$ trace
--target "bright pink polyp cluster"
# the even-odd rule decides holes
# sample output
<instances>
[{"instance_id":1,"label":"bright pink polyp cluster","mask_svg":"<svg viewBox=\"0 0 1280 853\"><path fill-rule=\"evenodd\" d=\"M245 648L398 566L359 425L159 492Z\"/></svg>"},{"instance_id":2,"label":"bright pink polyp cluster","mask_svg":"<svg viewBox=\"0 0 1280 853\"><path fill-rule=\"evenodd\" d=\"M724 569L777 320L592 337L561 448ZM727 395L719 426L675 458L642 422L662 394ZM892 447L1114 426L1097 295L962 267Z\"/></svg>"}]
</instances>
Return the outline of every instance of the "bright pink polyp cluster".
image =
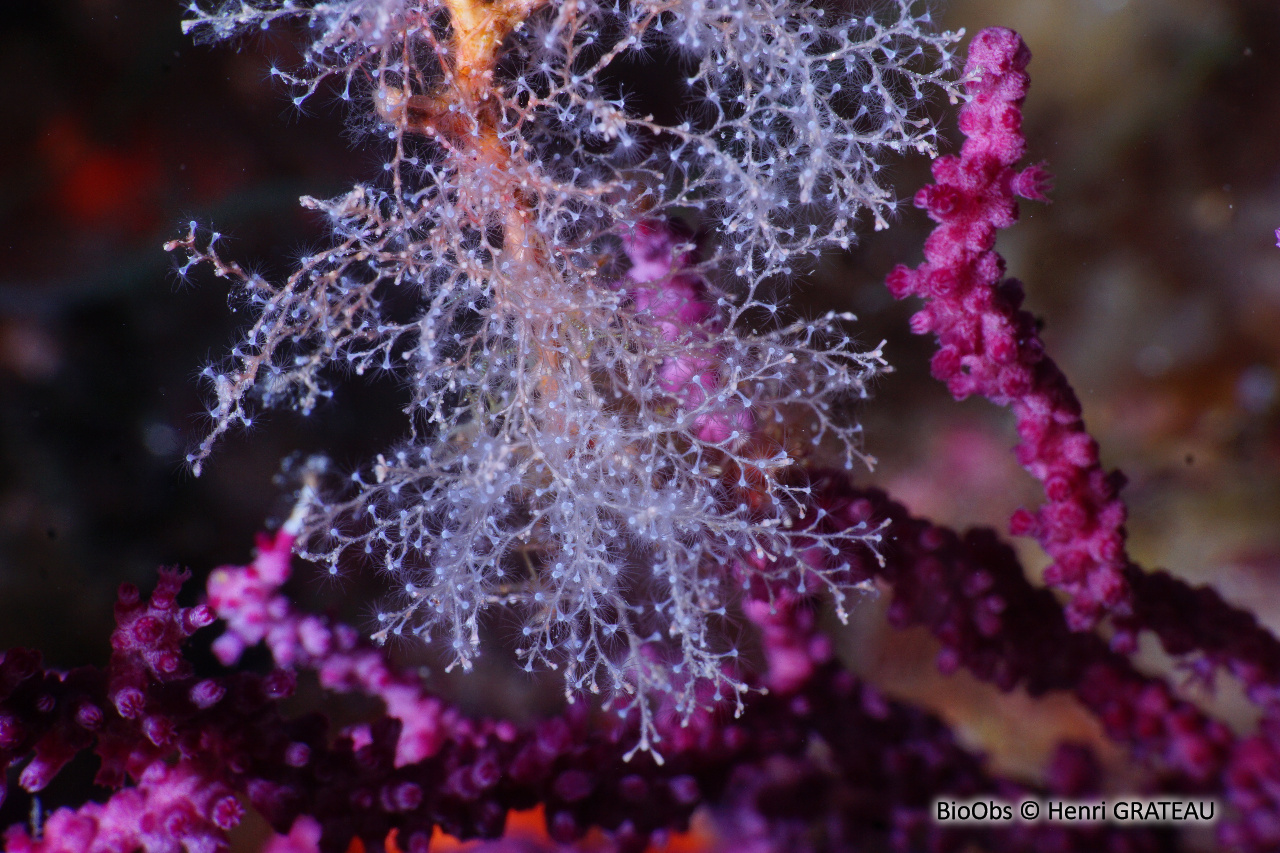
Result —
<instances>
[{"instance_id":1,"label":"bright pink polyp cluster","mask_svg":"<svg viewBox=\"0 0 1280 853\"><path fill-rule=\"evenodd\" d=\"M1097 446L1084 427L1080 404L1064 375L1045 353L1032 315L1019 309L1024 295L1019 281L1003 278L1006 265L994 248L997 230L1013 224L1018 216L1016 197L1044 200L1050 177L1039 165L1015 169L1025 152L1021 108L1030 81L1025 71L1031 53L1012 30L989 29L974 38L966 71L982 75L966 85L972 99L961 109L960 128L968 137L959 156L938 157L932 169L937 184L920 189L915 200L939 225L925 243L925 263L913 270L899 265L887 282L894 297L921 296L928 301L912 319L913 332L935 334L940 344L931 369L958 400L977 393L1014 410L1021 442L1016 453L1021 464L1044 484L1048 503L1035 513L1020 510L1011 521L1014 535L1034 535L1055 562L1046 570L1045 581L1071 595L1067 616L1073 626L1087 630L1106 614L1127 612L1130 602L1124 542L1125 507L1118 494L1124 478L1100 468Z\"/></svg>"},{"instance_id":2,"label":"bright pink polyp cluster","mask_svg":"<svg viewBox=\"0 0 1280 853\"><path fill-rule=\"evenodd\" d=\"M710 342L710 338L722 329L715 307L707 297L705 279L690 269L694 262L691 236L665 223L644 220L624 239L624 247L631 265L622 286L639 315L664 341L685 343L688 351L679 357L667 359L659 368L658 383L662 390L674 396L684 410L700 408L709 397L721 390L725 383L720 374L723 347ZM750 435L755 425L751 411L731 400L719 411L696 415L692 432L700 441L715 444Z\"/></svg>"}]
</instances>

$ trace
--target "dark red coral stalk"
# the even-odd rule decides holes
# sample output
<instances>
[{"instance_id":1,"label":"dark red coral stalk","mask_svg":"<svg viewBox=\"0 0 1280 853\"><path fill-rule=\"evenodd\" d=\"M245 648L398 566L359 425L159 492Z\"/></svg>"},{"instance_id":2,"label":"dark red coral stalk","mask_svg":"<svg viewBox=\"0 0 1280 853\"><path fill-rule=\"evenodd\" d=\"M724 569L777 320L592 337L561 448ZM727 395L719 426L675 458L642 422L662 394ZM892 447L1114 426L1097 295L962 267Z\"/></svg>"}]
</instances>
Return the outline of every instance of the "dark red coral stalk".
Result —
<instances>
[{"instance_id":1,"label":"dark red coral stalk","mask_svg":"<svg viewBox=\"0 0 1280 853\"><path fill-rule=\"evenodd\" d=\"M940 641L939 666L945 673L962 667L1005 691L1021 687L1034 696L1060 690L1069 691L1100 720L1108 736L1159 771L1162 791L1221 794L1239 813L1219 826L1219 837L1228 849L1247 851L1275 850L1280 843L1280 729L1273 704L1255 735L1237 738L1225 725L1175 693L1165 680L1140 673L1129 659L1096 633L1072 630L1053 594L1028 582L1013 550L990 530L971 530L962 535L913 516L878 490L854 490L841 475L815 476L814 495L822 523L836 526L890 522L877 555L861 545L847 555L855 574L880 579L892 590L888 618L896 627L924 626ZM1211 596L1208 617L1223 623L1207 633L1209 664L1220 662L1212 653L1254 643L1259 648L1274 647L1275 641L1246 616ZM1139 607L1142 614L1169 609L1161 621L1172 621L1170 613L1202 593L1159 573L1139 590L1153 599ZM1234 671L1249 665L1247 653L1244 661L1229 659Z\"/></svg>"}]
</instances>

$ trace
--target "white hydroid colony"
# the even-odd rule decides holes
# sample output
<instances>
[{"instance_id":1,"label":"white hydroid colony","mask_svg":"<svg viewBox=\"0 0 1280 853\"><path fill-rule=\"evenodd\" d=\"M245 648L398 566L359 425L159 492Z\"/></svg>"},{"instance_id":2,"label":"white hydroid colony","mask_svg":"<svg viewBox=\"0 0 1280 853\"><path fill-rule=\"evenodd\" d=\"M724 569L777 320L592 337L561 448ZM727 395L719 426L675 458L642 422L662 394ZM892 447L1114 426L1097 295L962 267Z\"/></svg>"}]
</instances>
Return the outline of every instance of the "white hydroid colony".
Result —
<instances>
[{"instance_id":1,"label":"white hydroid colony","mask_svg":"<svg viewBox=\"0 0 1280 853\"><path fill-rule=\"evenodd\" d=\"M325 84L353 103L358 123L389 152L384 176L330 201L302 200L329 216L334 240L280 284L225 262L197 231L175 244L230 279L257 319L227 362L205 370L215 389L212 432L189 460L198 472L216 439L258 405L290 404L306 412L328 395L327 369L393 371L410 388L410 435L332 497L312 502L301 543L304 555L337 566L351 554L364 556L396 578L398 600L381 615L379 638L410 632L446 645L454 662L468 668L479 649L482 614L498 606L520 613L522 660L562 670L570 691L604 691L648 718L652 694L671 694L680 711L744 689L725 659L736 652L713 631L737 587L762 580L841 587L840 546L875 531L825 531L810 509L797 449L826 442L853 463L857 430L836 411L842 397L860 397L883 362L879 352L854 349L841 315L789 323L765 286L826 246L848 247L861 213L880 227L894 199L877 174L885 153L932 149L935 131L923 110L930 88L948 92L954 34L937 34L907 0L839 8L776 0L565 0L375 0L309 3L287 1L191 7L187 27L204 39L224 38L292 20L311 38L301 69L272 72L294 87L298 104ZM672 81L670 121L633 107L627 76L648 67ZM703 262L678 219L694 221L715 233Z\"/></svg>"}]
</instances>

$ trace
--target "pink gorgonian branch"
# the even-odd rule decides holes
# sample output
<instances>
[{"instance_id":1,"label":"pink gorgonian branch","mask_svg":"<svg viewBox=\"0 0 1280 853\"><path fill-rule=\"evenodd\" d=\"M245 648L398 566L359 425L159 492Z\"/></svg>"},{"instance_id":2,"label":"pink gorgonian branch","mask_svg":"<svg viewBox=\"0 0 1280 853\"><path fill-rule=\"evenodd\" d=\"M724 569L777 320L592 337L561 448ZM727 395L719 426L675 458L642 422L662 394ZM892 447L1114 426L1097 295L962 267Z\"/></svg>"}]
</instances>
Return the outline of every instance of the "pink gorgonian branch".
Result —
<instances>
[{"instance_id":1,"label":"pink gorgonian branch","mask_svg":"<svg viewBox=\"0 0 1280 853\"><path fill-rule=\"evenodd\" d=\"M1217 828L1226 850L1273 851L1280 842L1280 733L1275 704L1268 707L1256 733L1238 737L1224 724L1179 695L1166 680L1141 673L1129 659L1096 633L1073 630L1051 591L1031 585L1013 550L989 530L970 530L963 535L915 517L880 491L853 489L843 477L815 475L814 492L823 525L889 524L876 555L857 545L849 560L855 573L881 581L890 591L889 620L896 628L927 627L939 642L938 666L946 674L962 668L1005 691L1021 687L1033 696L1068 690L1099 719L1107 735L1157 772L1161 790L1220 794L1238 811ZM1223 646L1276 644L1269 634L1220 603L1211 607ZM1204 594L1166 575L1152 575L1160 582L1140 588L1151 597L1142 609L1163 612L1169 622L1177 610Z\"/></svg>"},{"instance_id":2,"label":"pink gorgonian branch","mask_svg":"<svg viewBox=\"0 0 1280 853\"><path fill-rule=\"evenodd\" d=\"M1033 316L1020 308L1024 293L1018 280L1003 278L1005 263L994 247L997 230L1012 225L1018 217L1016 197L1043 200L1050 183L1048 173L1038 165L1015 169L1025 150L1020 108L1030 82L1025 70L1031 54L1019 36L1008 29L992 28L974 37L966 67L970 100L960 112L960 128L967 138L960 155L937 158L932 169L936 183L919 190L914 202L939 224L925 243L925 262L913 270L899 265L886 281L894 297L919 296L927 303L911 320L916 334L933 333L940 343L931 368L958 400L977 393L1014 410L1021 442L1016 451L1020 463L1044 484L1047 503L1034 513L1020 509L1010 523L1015 535L1034 535L1052 559L1045 581L1069 594L1068 619L1074 629L1090 629L1104 614L1128 612L1131 593L1126 579L1125 506L1118 496L1123 476L1101 468L1097 445L1083 424L1081 405L1061 370L1045 353Z\"/></svg>"},{"instance_id":3,"label":"pink gorgonian branch","mask_svg":"<svg viewBox=\"0 0 1280 853\"><path fill-rule=\"evenodd\" d=\"M712 805L721 850L808 850L811 823L821 814L829 831L851 845L886 832L893 843L911 849L956 849L967 842L1010 850L1159 849L1160 834L1109 827L973 827L942 825L929 818L934 798L1026 795L1029 789L989 774L980 758L958 746L947 727L927 713L890 701L839 666L816 618L815 599L784 593L759 598L760 582L753 585L745 613L761 630L769 693L753 693L742 718L702 710L681 726L679 715L661 715L667 762L661 766L648 755L623 760L636 719L594 716L581 704L531 728L467 717L431 695L415 676L397 670L376 650L339 623L297 611L279 592L288 575L291 532L287 527L275 536L262 538L258 555L249 565L221 567L210 576L210 603L244 647L263 640L278 664L315 670L326 689L377 697L384 704L385 718L345 729L337 745L350 740L357 748L354 783L333 773L340 762L319 747L288 760L287 810L268 813L279 830L291 827L289 840L277 836L280 851L309 850L319 837L336 846L360 819L356 833L369 842L394 829L410 851L425 840L432 822L462 837L500 833L506 809L545 804L550 837L562 843L576 839L587 826L604 827L620 850L641 850L664 828L682 828L696 805ZM1049 792L1077 796L1097 791L1090 782L1057 766L1080 751L1067 749L1050 774ZM916 552L893 549L895 571L905 576L922 571ZM856 523L835 498L828 504L832 522ZM806 750L816 743L825 744L824 760L814 763ZM255 629L266 617L273 627L264 632ZM380 792L367 803L360 799L367 790ZM857 564L877 561L861 551ZM814 796L815 784L830 795Z\"/></svg>"},{"instance_id":4,"label":"pink gorgonian branch","mask_svg":"<svg viewBox=\"0 0 1280 853\"><path fill-rule=\"evenodd\" d=\"M646 219L624 238L624 248L631 265L619 287L630 297L631 307L641 319L637 326L655 333L664 344L682 343L684 352L664 360L657 370L658 387L675 398L682 411L700 411L714 394L725 398L725 379L721 374L725 359L724 345L712 341L723 330L724 322L707 292L707 281L696 270L696 253L692 235L685 233L678 224ZM752 434L756 423L746 402L733 394L721 405L693 415L693 433L699 440L712 444L740 445Z\"/></svg>"},{"instance_id":5,"label":"pink gorgonian branch","mask_svg":"<svg viewBox=\"0 0 1280 853\"><path fill-rule=\"evenodd\" d=\"M1043 199L1049 178L1040 166L1014 169L1024 152L1020 105L1027 90L1029 53L1017 34L996 28L975 36L967 65L972 99L961 111L960 127L968 137L959 157L942 157L934 165L936 184L921 190L916 200L939 224L925 244L925 263L913 270L899 266L887 282L896 296L918 295L928 302L911 322L918 333L933 331L941 343L932 368L958 398L977 393L1014 409L1022 442L1018 459L1044 483L1049 501L1036 515L1021 509L1012 520L1014 534L1034 533L1055 561L1045 575L1049 583L1072 594L1067 623L1082 628L1109 609L1118 614L1111 643L1118 650L1133 652L1140 629L1154 632L1170 655L1202 655L1191 665L1207 679L1222 668L1240 679L1256 704L1274 703L1280 689L1280 643L1247 612L1231 605L1209 587L1193 588L1164 572L1144 572L1123 553L1125 508L1118 496L1122 475L1103 471L1097 460L1097 445L1085 430L1078 401L1060 369L1046 356L1032 316L1020 308L1023 287L1014 279L1003 279L1004 261L993 249L996 229L1011 226L1017 217L1016 197Z\"/></svg>"},{"instance_id":6,"label":"pink gorgonian branch","mask_svg":"<svg viewBox=\"0 0 1280 853\"><path fill-rule=\"evenodd\" d=\"M4 835L5 853L51 853L64 850L129 853L137 849L211 851L225 848L228 831L249 804L277 830L272 851L343 851L353 837L376 849L395 830L401 850L424 850L436 826L457 837L501 836L508 810L544 805L549 836L566 844L590 827L603 827L620 850L640 851L664 830L683 828L698 805L713 805L728 850L747 832L756 833L754 849L803 850L809 827L819 820L852 845L876 837L915 849L955 849L966 843L1021 849L1099 850L1146 832L1028 826L1007 843L1002 830L941 825L928 818L935 797L1012 796L1026 790L987 773L980 758L958 746L946 726L927 713L888 700L839 666L814 617L813 601L790 595L748 605L748 615L761 626L770 693L752 694L742 719L703 710L681 725L679 714L660 715L668 760L660 766L650 754L626 760L638 719L593 714L584 702L531 727L469 717L430 694L417 677L399 669L340 622L297 611L279 591L288 576L293 523L279 532L261 539L257 557L247 565L221 567L209 576L209 606L178 608L173 599L185 574L167 572L149 601L131 587L122 588L112 662L103 673L88 667L64 675L42 669L38 657L15 650L0 657L0 760L7 765L35 756L18 783L29 792L41 789L72 756L90 749L102 760L98 783L116 790L105 804L58 809L35 835L15 826ZM303 670L315 670L324 689L379 698L383 709L335 734L319 714L282 716L279 706ZM227 626L214 651L230 665L249 647L263 642L278 668L265 677L243 672L201 679L188 661L182 643L216 613ZM838 502L829 502L832 520L849 523ZM1055 794L1085 792L1050 781ZM827 745L820 762L810 755L815 742Z\"/></svg>"}]
</instances>

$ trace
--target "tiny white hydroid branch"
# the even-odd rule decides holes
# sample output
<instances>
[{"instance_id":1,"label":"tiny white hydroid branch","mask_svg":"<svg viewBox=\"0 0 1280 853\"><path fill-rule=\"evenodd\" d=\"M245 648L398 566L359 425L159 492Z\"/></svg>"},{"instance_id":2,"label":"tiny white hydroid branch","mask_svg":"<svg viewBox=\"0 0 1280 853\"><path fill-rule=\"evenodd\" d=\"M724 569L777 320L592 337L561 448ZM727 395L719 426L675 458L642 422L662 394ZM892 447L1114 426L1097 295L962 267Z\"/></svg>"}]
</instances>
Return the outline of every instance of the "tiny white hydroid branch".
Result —
<instances>
[{"instance_id":1,"label":"tiny white hydroid branch","mask_svg":"<svg viewBox=\"0 0 1280 853\"><path fill-rule=\"evenodd\" d=\"M196 229L171 244L229 279L256 319L226 364L211 367L213 430L189 459L197 474L216 440L234 424L247 424L254 405L289 404L307 413L330 394L329 369L393 372L410 388L408 437L351 478L348 490L309 497L299 539L302 554L337 569L354 556L393 575L399 598L380 615L376 638L413 634L442 645L453 664L468 670L479 652L485 614L498 607L520 613L519 657L527 668L558 669L569 693L604 693L650 722L652 695L669 695L680 713L743 692L734 649L716 630L744 583L847 584L838 556L851 541L875 541L875 530L827 532L811 517L802 461L821 447L854 467L859 433L842 410L884 366L881 350L856 348L843 314L790 322L766 286L827 246L847 247L860 216L881 228L894 197L879 181L885 153L932 150L936 130L923 110L931 90L956 93L949 77L956 34L935 33L907 0L845 14L790 0L358 0L312 3L247 1L192 8L186 29L211 40L298 19L312 40L297 71L272 70L304 100L328 79L387 153L385 177L327 201L304 197L303 205L327 214L335 240L278 284L224 260ZM672 79L672 120L638 111L623 69L645 63ZM698 247L679 219L700 222L718 237ZM412 316L382 310L388 297L418 305Z\"/></svg>"}]
</instances>

